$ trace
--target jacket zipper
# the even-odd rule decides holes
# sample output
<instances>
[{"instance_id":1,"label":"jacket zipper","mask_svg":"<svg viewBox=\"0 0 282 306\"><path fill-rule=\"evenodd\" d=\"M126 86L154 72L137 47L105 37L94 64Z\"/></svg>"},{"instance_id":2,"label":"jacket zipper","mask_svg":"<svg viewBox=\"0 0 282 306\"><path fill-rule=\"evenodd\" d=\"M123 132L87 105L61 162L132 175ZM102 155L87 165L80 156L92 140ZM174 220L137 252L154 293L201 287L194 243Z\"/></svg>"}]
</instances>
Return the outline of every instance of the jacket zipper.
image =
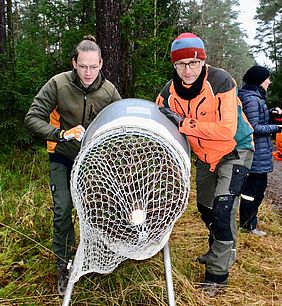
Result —
<instances>
[{"instance_id":1,"label":"jacket zipper","mask_svg":"<svg viewBox=\"0 0 282 306\"><path fill-rule=\"evenodd\" d=\"M221 121L221 100L219 96L218 101L219 101L218 108L219 117L219 121Z\"/></svg>"},{"instance_id":2,"label":"jacket zipper","mask_svg":"<svg viewBox=\"0 0 282 306\"><path fill-rule=\"evenodd\" d=\"M203 97L203 99L201 99L196 108L196 111L195 114L196 112L195 116L196 114L196 119L198 119L198 110L201 104L205 101L206 97ZM204 149L202 145L201 146L201 141L199 137L198 139L198 143L201 148ZM207 164L207 160L206 156L207 157L206 153L204 153L204 159Z\"/></svg>"},{"instance_id":3,"label":"jacket zipper","mask_svg":"<svg viewBox=\"0 0 282 306\"><path fill-rule=\"evenodd\" d=\"M82 125L84 126L85 117L86 109L87 95L84 95L84 106L83 110Z\"/></svg>"},{"instance_id":4,"label":"jacket zipper","mask_svg":"<svg viewBox=\"0 0 282 306\"><path fill-rule=\"evenodd\" d=\"M174 98L174 102L176 102L175 105L178 105L181 110L182 114L180 114L184 117L186 117L186 116L185 112L183 108L179 102L176 98Z\"/></svg>"},{"instance_id":5,"label":"jacket zipper","mask_svg":"<svg viewBox=\"0 0 282 306\"><path fill-rule=\"evenodd\" d=\"M71 85L76 88L76 89L84 94L84 99L83 97L84 103L83 113L82 120L82 126L84 126L84 123L86 110L87 94L78 86L73 82L71 82Z\"/></svg>"},{"instance_id":6,"label":"jacket zipper","mask_svg":"<svg viewBox=\"0 0 282 306\"><path fill-rule=\"evenodd\" d=\"M198 139L198 143L201 148L204 149L202 145L201 146L201 142L199 138ZM205 152L204 155L204 159L207 164L207 157L206 159L207 156Z\"/></svg>"},{"instance_id":7,"label":"jacket zipper","mask_svg":"<svg viewBox=\"0 0 282 306\"><path fill-rule=\"evenodd\" d=\"M206 98L205 96L198 104L196 108L196 119L198 119L198 109L202 103L203 103Z\"/></svg>"},{"instance_id":8,"label":"jacket zipper","mask_svg":"<svg viewBox=\"0 0 282 306\"><path fill-rule=\"evenodd\" d=\"M191 100L188 100L188 110L187 108L188 114L190 114L190 106Z\"/></svg>"}]
</instances>

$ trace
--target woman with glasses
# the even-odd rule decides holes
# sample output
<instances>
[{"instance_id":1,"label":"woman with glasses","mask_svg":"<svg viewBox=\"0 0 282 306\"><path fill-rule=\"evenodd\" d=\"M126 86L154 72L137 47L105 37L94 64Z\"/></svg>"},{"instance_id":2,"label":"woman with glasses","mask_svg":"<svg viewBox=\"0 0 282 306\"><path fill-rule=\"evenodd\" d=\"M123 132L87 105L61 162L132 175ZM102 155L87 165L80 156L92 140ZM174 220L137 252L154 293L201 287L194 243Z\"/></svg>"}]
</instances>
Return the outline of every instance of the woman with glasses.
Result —
<instances>
[{"instance_id":1,"label":"woman with glasses","mask_svg":"<svg viewBox=\"0 0 282 306\"><path fill-rule=\"evenodd\" d=\"M198 262L204 264L206 268L203 286L204 292L210 296L216 295L222 288L226 287L229 270L236 258L236 214L238 203L238 198L240 194L248 171L251 165L253 153L252 128L243 114L240 101L237 97L237 90L235 82L229 74L222 69L212 67L206 64L206 54L203 41L197 36L191 33L183 33L174 40L171 47L171 58L174 70L172 78L165 86L155 101L160 105L160 111L176 124L180 132L186 135L193 151L197 155L196 166L197 206L202 219L209 230L209 248L208 252L198 257Z\"/></svg>"},{"instance_id":2,"label":"woman with glasses","mask_svg":"<svg viewBox=\"0 0 282 306\"><path fill-rule=\"evenodd\" d=\"M72 59L73 69L69 71L58 74L53 77L44 85L36 96L25 118L25 124L30 131L41 138L47 141L47 149L49 153L50 167L50 185L53 198L54 208L54 231L53 246L54 252L57 257L58 283L58 291L60 295L64 296L68 281L68 276L67 265L74 252L75 237L72 219L72 211L73 205L70 190L70 175L74 159L77 155L80 149L80 144L85 130L102 109L111 103L121 99L120 95L115 87L112 83L105 79L101 71L103 63L99 46L97 45L93 36L89 35L82 40L76 48Z\"/></svg>"}]
</instances>

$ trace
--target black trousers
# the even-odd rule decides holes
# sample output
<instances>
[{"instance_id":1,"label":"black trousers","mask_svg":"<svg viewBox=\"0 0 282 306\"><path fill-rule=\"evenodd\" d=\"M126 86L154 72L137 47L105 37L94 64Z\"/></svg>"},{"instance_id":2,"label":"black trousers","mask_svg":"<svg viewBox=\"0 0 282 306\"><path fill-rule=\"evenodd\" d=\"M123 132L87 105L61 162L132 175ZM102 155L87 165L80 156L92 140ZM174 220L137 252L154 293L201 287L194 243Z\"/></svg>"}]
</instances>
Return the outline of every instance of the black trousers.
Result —
<instances>
[{"instance_id":1,"label":"black trousers","mask_svg":"<svg viewBox=\"0 0 282 306\"><path fill-rule=\"evenodd\" d=\"M250 173L246 180L241 197L240 206L240 227L247 230L252 230L256 228L257 224L257 217L258 209L264 197L264 193L266 189L267 185L267 173Z\"/></svg>"}]
</instances>

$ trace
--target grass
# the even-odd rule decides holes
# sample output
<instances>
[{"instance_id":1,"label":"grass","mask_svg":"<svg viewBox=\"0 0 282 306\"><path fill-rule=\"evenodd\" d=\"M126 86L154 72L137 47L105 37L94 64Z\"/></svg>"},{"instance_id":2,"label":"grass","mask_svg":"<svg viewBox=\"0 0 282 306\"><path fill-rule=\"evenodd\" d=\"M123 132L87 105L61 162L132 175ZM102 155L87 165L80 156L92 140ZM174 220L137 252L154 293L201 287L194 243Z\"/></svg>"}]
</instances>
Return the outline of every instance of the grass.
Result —
<instances>
[{"instance_id":1,"label":"grass","mask_svg":"<svg viewBox=\"0 0 282 306\"><path fill-rule=\"evenodd\" d=\"M11 305L61 305L62 299L57 295L55 261L52 251L52 202L49 183L48 157L44 148L38 147L27 151L15 149L0 156L0 305L6 306ZM267 306L282 305L282 270L281 266L282 216L272 208L271 201L265 201L260 210L260 226L270 234L266 237L261 238L238 232L238 247L237 262L231 267L228 290L217 298L208 298L202 295L200 286L204 273L204 267L194 261L196 257L207 250L207 231L200 219L195 204L195 189L193 177L188 208L175 225L170 240L170 250L173 269L173 276L176 304L181 306L208 305L218 306L229 305ZM72 297L72 305L113 305L117 306L124 305L167 305L167 296L162 251L152 258L144 261L127 260L109 275L88 274L80 279L75 285Z\"/></svg>"}]
</instances>

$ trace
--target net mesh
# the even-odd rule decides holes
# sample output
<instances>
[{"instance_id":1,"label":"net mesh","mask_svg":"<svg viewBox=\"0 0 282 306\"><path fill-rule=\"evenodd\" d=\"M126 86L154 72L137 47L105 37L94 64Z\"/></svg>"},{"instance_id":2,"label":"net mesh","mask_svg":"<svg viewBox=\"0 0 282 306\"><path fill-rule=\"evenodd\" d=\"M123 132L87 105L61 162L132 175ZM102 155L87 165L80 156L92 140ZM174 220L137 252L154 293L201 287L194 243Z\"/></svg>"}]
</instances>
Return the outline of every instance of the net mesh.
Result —
<instances>
[{"instance_id":1,"label":"net mesh","mask_svg":"<svg viewBox=\"0 0 282 306\"><path fill-rule=\"evenodd\" d=\"M184 162L178 149L156 133L140 128L118 128L105 132L93 138L80 152L75 161L72 173L71 186L73 201L78 213L80 224L80 243L76 254L72 276L73 280L77 281L81 275L91 272L108 273L114 270L117 265L128 258L140 260L151 257L161 249L169 238L173 225L183 212L188 202L190 165Z\"/></svg>"}]
</instances>

